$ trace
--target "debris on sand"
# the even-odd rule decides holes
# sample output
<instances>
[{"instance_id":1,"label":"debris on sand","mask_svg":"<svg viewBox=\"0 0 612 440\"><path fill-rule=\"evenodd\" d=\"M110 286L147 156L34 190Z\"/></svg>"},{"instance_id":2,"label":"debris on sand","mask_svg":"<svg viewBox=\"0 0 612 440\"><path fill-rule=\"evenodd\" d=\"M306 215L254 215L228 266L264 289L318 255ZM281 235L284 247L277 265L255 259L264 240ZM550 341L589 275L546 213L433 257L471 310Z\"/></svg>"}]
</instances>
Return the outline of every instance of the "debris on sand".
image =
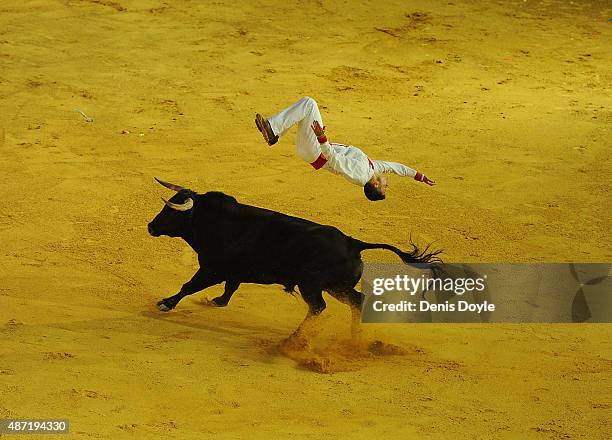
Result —
<instances>
[{"instance_id":1,"label":"debris on sand","mask_svg":"<svg viewBox=\"0 0 612 440\"><path fill-rule=\"evenodd\" d=\"M80 110L79 109L75 109L75 111L82 115L86 122L91 123L92 123L95 121L93 117L88 116L87 114Z\"/></svg>"}]
</instances>

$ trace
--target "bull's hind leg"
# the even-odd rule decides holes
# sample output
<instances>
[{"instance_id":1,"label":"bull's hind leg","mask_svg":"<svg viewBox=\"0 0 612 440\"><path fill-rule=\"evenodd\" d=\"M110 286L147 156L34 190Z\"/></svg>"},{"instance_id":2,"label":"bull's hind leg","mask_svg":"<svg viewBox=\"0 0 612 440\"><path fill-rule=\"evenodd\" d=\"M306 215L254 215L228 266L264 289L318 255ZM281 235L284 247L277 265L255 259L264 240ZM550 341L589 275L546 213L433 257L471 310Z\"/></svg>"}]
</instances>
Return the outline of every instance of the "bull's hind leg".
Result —
<instances>
[{"instance_id":1,"label":"bull's hind leg","mask_svg":"<svg viewBox=\"0 0 612 440\"><path fill-rule=\"evenodd\" d=\"M176 307L178 303L184 297L200 291L206 288L222 282L223 280L200 269L196 273L192 278L192 279L183 285L179 293L167 298L160 300L157 304L160 311L168 311Z\"/></svg>"},{"instance_id":2,"label":"bull's hind leg","mask_svg":"<svg viewBox=\"0 0 612 440\"><path fill-rule=\"evenodd\" d=\"M212 305L220 307L225 307L229 302L232 296L239 287L240 283L235 281L226 281L223 295L215 298L211 301Z\"/></svg>"},{"instance_id":3,"label":"bull's hind leg","mask_svg":"<svg viewBox=\"0 0 612 440\"><path fill-rule=\"evenodd\" d=\"M306 350L309 346L309 339L316 336L318 329L316 323L317 316L326 308L326 304L322 296L322 290L320 287L299 285L300 294L307 304L309 309L305 318L291 336L284 341L282 348L292 350Z\"/></svg>"},{"instance_id":4,"label":"bull's hind leg","mask_svg":"<svg viewBox=\"0 0 612 440\"><path fill-rule=\"evenodd\" d=\"M349 306L351 311L351 334L354 340L360 338L362 333L361 328L361 309L364 297L364 295L353 288L345 291L331 291L330 294L339 301Z\"/></svg>"},{"instance_id":5,"label":"bull's hind leg","mask_svg":"<svg viewBox=\"0 0 612 440\"><path fill-rule=\"evenodd\" d=\"M363 336L361 324L361 310L364 299L364 295L353 288L353 289L337 291L332 291L329 293L342 303L349 305L352 317L351 328L352 343L358 350L365 349L369 354L378 355L398 355L406 353L402 348L395 345L376 340L372 342L367 341Z\"/></svg>"}]
</instances>

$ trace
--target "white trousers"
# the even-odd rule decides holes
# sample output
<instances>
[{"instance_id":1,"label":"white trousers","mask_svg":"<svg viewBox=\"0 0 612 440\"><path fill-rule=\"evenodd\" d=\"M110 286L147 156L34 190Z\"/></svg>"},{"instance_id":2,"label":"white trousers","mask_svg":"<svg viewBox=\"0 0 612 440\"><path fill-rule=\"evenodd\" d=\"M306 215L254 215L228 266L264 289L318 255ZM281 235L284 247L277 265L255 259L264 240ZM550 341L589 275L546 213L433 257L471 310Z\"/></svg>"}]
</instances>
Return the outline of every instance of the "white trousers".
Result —
<instances>
[{"instance_id":1,"label":"white trousers","mask_svg":"<svg viewBox=\"0 0 612 440\"><path fill-rule=\"evenodd\" d=\"M322 127L324 126L319 109L315 100L309 97L304 97L289 107L269 118L268 120L274 133L280 137L290 128L297 123L296 152L304 161L311 163L315 161L321 153L319 143L311 127L314 120L318 120Z\"/></svg>"}]
</instances>

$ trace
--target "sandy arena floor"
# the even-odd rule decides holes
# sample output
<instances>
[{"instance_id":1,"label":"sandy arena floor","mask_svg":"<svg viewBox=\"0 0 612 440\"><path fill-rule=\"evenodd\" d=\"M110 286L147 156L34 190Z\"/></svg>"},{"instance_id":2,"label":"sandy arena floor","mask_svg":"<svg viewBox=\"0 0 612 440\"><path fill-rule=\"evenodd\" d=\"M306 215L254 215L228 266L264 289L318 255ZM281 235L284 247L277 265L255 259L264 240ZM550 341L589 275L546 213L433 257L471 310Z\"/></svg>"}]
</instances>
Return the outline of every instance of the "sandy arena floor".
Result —
<instances>
[{"instance_id":1,"label":"sandy arena floor","mask_svg":"<svg viewBox=\"0 0 612 440\"><path fill-rule=\"evenodd\" d=\"M146 228L169 192L153 182L153 175L201 191L222 190L245 202L333 225L358 238L406 247L410 234L421 243L436 240L450 262L612 262L610 201L611 161L612 6L609 1L310 1L205 2L201 1L9 0L0 2L0 245L0 418L69 418L74 439L330 438L473 439L605 439L612 430L610 325L369 325L365 334L402 347L402 355L366 355L348 347L349 311L330 298L314 352L331 361L331 372L324 375L278 353L277 346L302 320L307 306L275 286L242 286L227 309L204 308L202 298L218 296L220 286L186 299L167 315L156 310L155 301L176 292L197 268L195 254L180 240L149 237ZM401 161L425 172L439 183L433 188L393 176L386 202L369 204L358 187L328 173L314 171L294 155L292 135L268 149L253 124L254 112L271 114L306 94L319 100L331 140L358 145L375 158ZM398 261L386 251L363 252L367 261Z\"/></svg>"}]
</instances>

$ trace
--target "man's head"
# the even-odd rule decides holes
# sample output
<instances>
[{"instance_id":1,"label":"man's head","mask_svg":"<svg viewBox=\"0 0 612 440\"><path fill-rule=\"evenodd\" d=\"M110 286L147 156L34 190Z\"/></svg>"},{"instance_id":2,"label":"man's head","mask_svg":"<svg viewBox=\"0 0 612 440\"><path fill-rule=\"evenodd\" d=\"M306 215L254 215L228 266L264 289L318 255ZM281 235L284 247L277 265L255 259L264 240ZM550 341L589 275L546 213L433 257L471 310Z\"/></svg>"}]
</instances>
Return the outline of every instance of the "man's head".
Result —
<instances>
[{"instance_id":1,"label":"man's head","mask_svg":"<svg viewBox=\"0 0 612 440\"><path fill-rule=\"evenodd\" d=\"M367 198L371 201L376 201L385 199L386 190L388 183L386 176L382 175L374 176L364 185L364 193Z\"/></svg>"}]
</instances>

